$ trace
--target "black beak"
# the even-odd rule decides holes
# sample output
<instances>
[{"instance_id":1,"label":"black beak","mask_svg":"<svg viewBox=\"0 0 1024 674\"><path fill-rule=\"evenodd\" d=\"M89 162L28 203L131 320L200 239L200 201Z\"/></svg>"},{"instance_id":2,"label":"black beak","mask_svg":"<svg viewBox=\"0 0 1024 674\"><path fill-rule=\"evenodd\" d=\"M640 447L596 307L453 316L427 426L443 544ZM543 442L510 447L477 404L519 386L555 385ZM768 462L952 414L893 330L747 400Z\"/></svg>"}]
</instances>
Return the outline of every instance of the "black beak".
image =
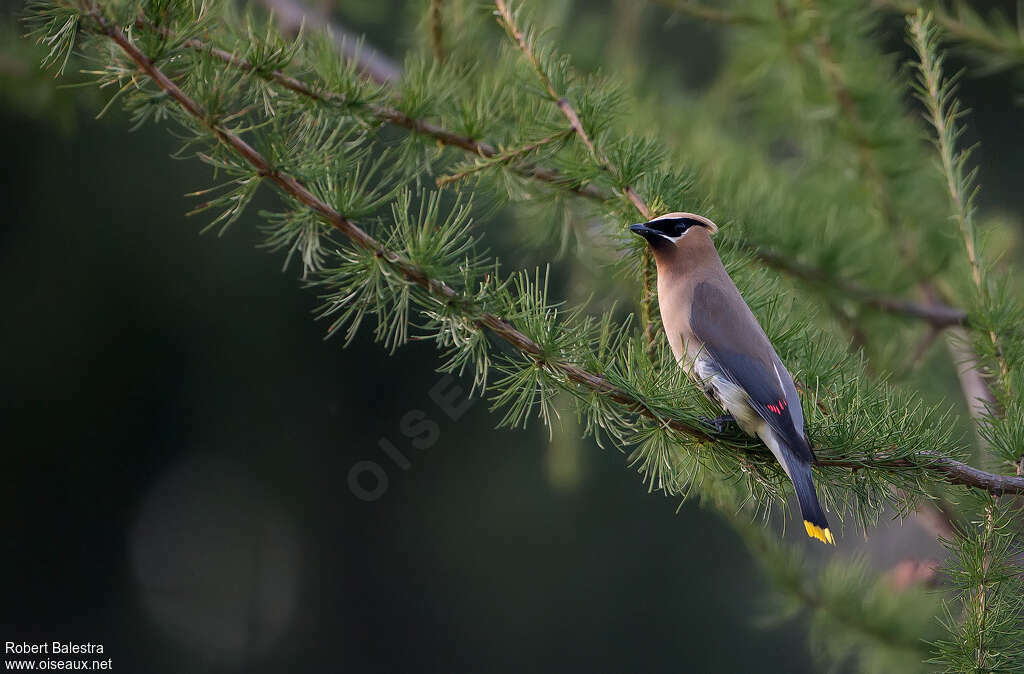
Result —
<instances>
[{"instance_id":1,"label":"black beak","mask_svg":"<svg viewBox=\"0 0 1024 674\"><path fill-rule=\"evenodd\" d=\"M663 241L664 239L660 232L649 227L648 227L646 223L637 223L639 224L634 224L629 227L630 231L642 237L650 243L659 242Z\"/></svg>"}]
</instances>

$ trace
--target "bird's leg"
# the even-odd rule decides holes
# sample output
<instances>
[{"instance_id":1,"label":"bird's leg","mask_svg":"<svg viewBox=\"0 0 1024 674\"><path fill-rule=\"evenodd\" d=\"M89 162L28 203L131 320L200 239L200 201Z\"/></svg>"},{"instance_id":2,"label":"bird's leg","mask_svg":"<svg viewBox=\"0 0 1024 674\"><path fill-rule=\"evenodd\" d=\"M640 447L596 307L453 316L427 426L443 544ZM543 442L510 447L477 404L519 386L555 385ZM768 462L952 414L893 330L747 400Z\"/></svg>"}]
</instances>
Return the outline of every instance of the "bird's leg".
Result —
<instances>
[{"instance_id":1,"label":"bird's leg","mask_svg":"<svg viewBox=\"0 0 1024 674\"><path fill-rule=\"evenodd\" d=\"M735 423L735 418L730 414L725 414L714 418L710 418L702 417L701 420L705 425L713 429L717 434L721 434L725 432L725 425Z\"/></svg>"}]
</instances>

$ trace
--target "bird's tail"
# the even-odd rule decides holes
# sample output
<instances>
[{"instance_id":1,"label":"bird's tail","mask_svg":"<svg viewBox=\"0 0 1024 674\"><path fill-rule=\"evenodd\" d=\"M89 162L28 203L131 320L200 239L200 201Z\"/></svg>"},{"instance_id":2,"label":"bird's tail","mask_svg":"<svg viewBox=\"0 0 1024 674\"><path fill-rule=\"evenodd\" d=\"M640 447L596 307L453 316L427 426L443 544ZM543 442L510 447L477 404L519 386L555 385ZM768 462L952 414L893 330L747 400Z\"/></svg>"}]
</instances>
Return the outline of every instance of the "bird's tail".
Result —
<instances>
[{"instance_id":1,"label":"bird's tail","mask_svg":"<svg viewBox=\"0 0 1024 674\"><path fill-rule=\"evenodd\" d=\"M805 463L792 462L790 476L794 485L803 518L806 531L809 537L815 538L824 543L835 545L835 541L822 508L818 499L812 479L811 467Z\"/></svg>"}]
</instances>

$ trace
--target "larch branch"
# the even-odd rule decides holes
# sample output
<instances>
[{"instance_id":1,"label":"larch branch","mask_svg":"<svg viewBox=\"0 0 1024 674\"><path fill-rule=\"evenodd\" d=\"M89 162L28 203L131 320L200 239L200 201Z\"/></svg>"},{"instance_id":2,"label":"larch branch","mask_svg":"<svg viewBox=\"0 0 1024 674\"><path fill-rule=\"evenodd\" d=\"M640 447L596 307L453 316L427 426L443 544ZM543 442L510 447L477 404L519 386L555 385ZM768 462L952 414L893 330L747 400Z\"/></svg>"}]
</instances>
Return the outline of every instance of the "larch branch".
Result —
<instances>
[{"instance_id":1,"label":"larch branch","mask_svg":"<svg viewBox=\"0 0 1024 674\"><path fill-rule=\"evenodd\" d=\"M372 103L364 106L369 113L379 120L434 139L443 145L456 147L468 153L488 159L498 158L500 151L494 146L453 132L428 121L410 116L394 107ZM337 105L346 105L350 102L341 94L307 83L280 70L267 72L257 71L251 63L227 51L208 44L198 39L190 39L183 44L188 47L205 53L229 65L245 72L256 72L260 76L273 81L284 88L314 100ZM513 169L525 177L569 189L583 196L598 201L606 200L610 197L592 185L580 186L569 185L564 177L556 170L538 166L520 166Z\"/></svg>"},{"instance_id":2,"label":"larch branch","mask_svg":"<svg viewBox=\"0 0 1024 674\"><path fill-rule=\"evenodd\" d=\"M741 247L763 263L789 276L810 282L829 285L856 301L883 313L921 320L939 329L957 325L968 326L967 314L961 309L934 301L923 303L884 294L845 280L836 278L817 268L795 262L787 256L744 242ZM441 144L458 148L468 153L488 159L496 159L500 152L494 145L458 134L431 122L410 116L393 107L377 104L371 104L365 107L377 119L419 134L432 137ZM568 189L580 196L599 202L608 201L613 197L592 184L579 186L569 184L557 170L533 165L511 167L524 177ZM272 80L284 88L314 100L345 106L349 102L340 94L310 84L279 70L266 73L258 70L257 75ZM184 44L190 48L205 52L231 66L247 72L256 71L251 63L228 52L197 39L190 39ZM653 267L648 265L644 270L652 277Z\"/></svg>"},{"instance_id":3,"label":"larch branch","mask_svg":"<svg viewBox=\"0 0 1024 674\"><path fill-rule=\"evenodd\" d=\"M971 198L964 190L969 187L970 177L964 178L963 173L966 154L958 154L955 143L959 133L956 123L958 112L955 101L951 109L947 107L948 84L942 81L941 59L935 58L931 52L927 21L920 12L909 23L915 47L920 59L918 66L922 87L921 95L928 111L929 119L935 130L937 145L953 211L963 240L975 287L981 300L987 301L989 296L976 248L976 235ZM1003 387L1009 390L1008 368L998 337L991 329L988 333L999 364Z\"/></svg>"},{"instance_id":4,"label":"larch branch","mask_svg":"<svg viewBox=\"0 0 1024 674\"><path fill-rule=\"evenodd\" d=\"M850 127L862 169L872 188L882 218L894 238L901 256L909 266L917 266L893 205L888 182L879 164L877 144L871 142L864 131L864 124L853 96L848 88L842 68L835 57L827 30L823 27L817 31L814 41L822 68L831 86L831 90L842 115ZM952 355L965 402L976 424L981 424L988 408L994 401L989 386L981 375L978 355L965 343L956 339L964 333L960 325L951 325L946 337L947 345ZM927 306L942 307L938 292L930 280L920 280L916 285ZM807 10L814 11L814 0L804 0ZM930 337L935 335L935 324L931 324Z\"/></svg>"},{"instance_id":5,"label":"larch branch","mask_svg":"<svg viewBox=\"0 0 1024 674\"><path fill-rule=\"evenodd\" d=\"M106 18L96 6L90 5L84 11L95 23L99 32L114 43L133 61L140 72L149 78L200 125L206 127L223 143L253 168L262 178L271 182L284 193L318 214L323 220L358 246L383 259L409 283L417 285L443 301L458 305L468 305L469 301L445 282L432 278L403 256L385 247L353 222L317 197L298 179L273 167L260 153L239 136L212 120L200 104L190 97L127 38L121 29ZM680 421L662 418L640 400L610 383L605 377L568 362L550 358L538 344L508 321L492 313L483 312L472 314L478 325L525 354L534 358L550 371L575 384L624 406L631 412L657 421L672 429L698 440L710 442L716 440L707 431ZM995 494L1012 493L1024 494L1024 478L987 473L956 460L922 451L916 458L873 459L868 461L829 459L817 461L823 467L921 470L937 474L949 483L979 488Z\"/></svg>"},{"instance_id":6,"label":"larch branch","mask_svg":"<svg viewBox=\"0 0 1024 674\"><path fill-rule=\"evenodd\" d=\"M553 102L559 107L597 164L618 182L623 183L621 172L594 143L587 132L578 114L566 97L558 92L542 66L526 36L516 24L515 17L505 0L494 0L500 23L527 59ZM649 356L654 354L655 337L652 316L653 306L653 256L649 248L645 246L643 250L642 267L642 283L641 318ZM621 191L646 221L652 220L654 215L647 203L632 186L627 184L621 187Z\"/></svg>"}]
</instances>

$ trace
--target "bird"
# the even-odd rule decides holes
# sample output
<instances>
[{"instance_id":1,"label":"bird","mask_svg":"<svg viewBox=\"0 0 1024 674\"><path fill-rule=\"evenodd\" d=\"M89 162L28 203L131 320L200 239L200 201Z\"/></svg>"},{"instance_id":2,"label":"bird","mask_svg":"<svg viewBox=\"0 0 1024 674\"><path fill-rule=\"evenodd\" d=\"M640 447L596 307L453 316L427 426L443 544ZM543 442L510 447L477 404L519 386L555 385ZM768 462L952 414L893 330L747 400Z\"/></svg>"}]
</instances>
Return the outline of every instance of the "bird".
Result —
<instances>
[{"instance_id":1,"label":"bird","mask_svg":"<svg viewBox=\"0 0 1024 674\"><path fill-rule=\"evenodd\" d=\"M816 456L805 432L801 402L792 377L724 267L711 238L719 229L716 224L704 216L685 212L672 212L629 227L630 231L642 237L653 253L657 269L657 296L664 329L678 365L684 367L708 397L728 413L706 422L720 433L732 421L749 436L756 436L769 448L794 486L807 535L826 544L836 544L813 483L811 465Z\"/></svg>"}]
</instances>

